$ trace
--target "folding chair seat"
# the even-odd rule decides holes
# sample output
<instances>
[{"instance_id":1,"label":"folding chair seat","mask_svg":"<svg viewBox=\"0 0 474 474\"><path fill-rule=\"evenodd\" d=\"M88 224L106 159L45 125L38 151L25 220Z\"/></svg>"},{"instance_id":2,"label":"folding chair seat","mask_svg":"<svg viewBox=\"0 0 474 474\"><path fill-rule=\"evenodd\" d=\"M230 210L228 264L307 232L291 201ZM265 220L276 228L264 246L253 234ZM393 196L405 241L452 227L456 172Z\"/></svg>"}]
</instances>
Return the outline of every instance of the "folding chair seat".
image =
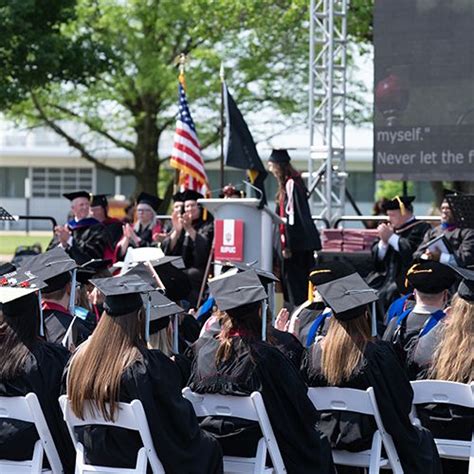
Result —
<instances>
[{"instance_id":1,"label":"folding chair seat","mask_svg":"<svg viewBox=\"0 0 474 474\"><path fill-rule=\"evenodd\" d=\"M403 474L403 470L392 438L385 429L382 422L372 386L365 391L347 388L329 387L315 387L308 390L308 395L318 411L331 411L352 412L372 416L375 421L377 428L372 439L371 449L358 452L351 452L343 450L332 450L334 463L342 465L369 468L369 474L378 473L381 468L390 468L396 474ZM384 447L387 457L382 457L382 446Z\"/></svg>"},{"instance_id":2,"label":"folding chair seat","mask_svg":"<svg viewBox=\"0 0 474 474\"><path fill-rule=\"evenodd\" d=\"M282 474L287 472L282 457L260 393L255 391L249 397L217 395L219 394L200 394L193 392L187 386L183 391L183 396L192 403L197 417L218 416L235 417L258 422L263 436L258 442L256 456L252 458L229 456L224 456L224 472L228 474L232 473L239 474L243 473L264 474ZM273 467L266 466L267 451L272 461Z\"/></svg>"},{"instance_id":3,"label":"folding chair seat","mask_svg":"<svg viewBox=\"0 0 474 474\"><path fill-rule=\"evenodd\" d=\"M29 393L25 396L11 397L0 397L0 418L5 418L14 419L34 424L38 434L39 438L34 447L32 460L23 461L13 461L4 459L0 459L0 474L47 474L45 473L59 474L63 472L62 465L38 399L35 393ZM47 469L42 469L44 456L45 454L51 468Z\"/></svg>"},{"instance_id":4,"label":"folding chair seat","mask_svg":"<svg viewBox=\"0 0 474 474\"><path fill-rule=\"evenodd\" d=\"M99 474L146 474L148 463L149 463L154 474L165 474L164 469L156 453L148 424L142 403L138 400L134 400L130 403L118 403L118 410L115 421L107 421L98 410L93 411L91 407L91 402L87 402L84 417L83 419L78 418L73 412L69 401L66 395L62 395L59 400L64 416L66 424L76 451L76 474L86 474L90 473ZM138 431L140 435L143 446L138 452L135 468L127 468L109 467L86 464L84 457L84 446L79 442L74 428L87 425L104 425ZM125 451L127 446L122 446Z\"/></svg>"},{"instance_id":5,"label":"folding chair seat","mask_svg":"<svg viewBox=\"0 0 474 474\"><path fill-rule=\"evenodd\" d=\"M415 414L417 405L426 404L445 404L456 405L469 408L474 410L474 383L466 384L455 382L435 380L421 380L411 382L414 393L413 405L415 406ZM435 438L435 441L440 457L444 458L469 461L469 472L474 473L474 428L473 430L471 441L466 441L449 439ZM418 418L417 423L422 424Z\"/></svg>"}]
</instances>

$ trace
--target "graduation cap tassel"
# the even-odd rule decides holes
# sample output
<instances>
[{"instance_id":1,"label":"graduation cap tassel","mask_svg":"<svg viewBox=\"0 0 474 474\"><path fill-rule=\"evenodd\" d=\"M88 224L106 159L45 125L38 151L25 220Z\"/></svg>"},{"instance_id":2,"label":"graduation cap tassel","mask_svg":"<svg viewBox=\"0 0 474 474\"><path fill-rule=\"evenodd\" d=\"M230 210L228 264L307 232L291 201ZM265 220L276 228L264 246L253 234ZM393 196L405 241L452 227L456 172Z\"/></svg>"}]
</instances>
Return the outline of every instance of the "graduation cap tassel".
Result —
<instances>
[{"instance_id":1,"label":"graduation cap tassel","mask_svg":"<svg viewBox=\"0 0 474 474\"><path fill-rule=\"evenodd\" d=\"M276 317L275 310L275 284L276 283L272 282L268 284L268 294L269 298L268 298L270 310L272 315L272 326L274 325Z\"/></svg>"},{"instance_id":2,"label":"graduation cap tassel","mask_svg":"<svg viewBox=\"0 0 474 474\"><path fill-rule=\"evenodd\" d=\"M372 337L376 337L377 335L377 327L376 308L376 302L375 300L372 304L371 321L372 333Z\"/></svg>"},{"instance_id":3,"label":"graduation cap tassel","mask_svg":"<svg viewBox=\"0 0 474 474\"><path fill-rule=\"evenodd\" d=\"M179 339L178 335L179 327L179 316L180 315L176 314L173 317L173 352L176 354L180 353L179 352Z\"/></svg>"},{"instance_id":4,"label":"graduation cap tassel","mask_svg":"<svg viewBox=\"0 0 474 474\"><path fill-rule=\"evenodd\" d=\"M149 294L146 302L145 315L146 316L145 323L145 342L148 342L150 337L150 326L151 306L151 299Z\"/></svg>"},{"instance_id":5,"label":"graduation cap tassel","mask_svg":"<svg viewBox=\"0 0 474 474\"><path fill-rule=\"evenodd\" d=\"M314 286L312 282L310 282L312 281L308 282L308 291L307 300L311 303L313 302L314 296L313 297L314 290Z\"/></svg>"},{"instance_id":6,"label":"graduation cap tassel","mask_svg":"<svg viewBox=\"0 0 474 474\"><path fill-rule=\"evenodd\" d=\"M262 301L262 341L266 341L267 317L267 312L268 304L266 299Z\"/></svg>"},{"instance_id":7,"label":"graduation cap tassel","mask_svg":"<svg viewBox=\"0 0 474 474\"><path fill-rule=\"evenodd\" d=\"M72 316L75 316L75 304L76 284L76 277L77 269L73 269L72 272L71 288L69 304L69 311Z\"/></svg>"},{"instance_id":8,"label":"graduation cap tassel","mask_svg":"<svg viewBox=\"0 0 474 474\"><path fill-rule=\"evenodd\" d=\"M41 337L44 337L44 319L42 304L42 299L41 290L38 290L38 301L39 305L40 321L40 328L39 332Z\"/></svg>"}]
</instances>

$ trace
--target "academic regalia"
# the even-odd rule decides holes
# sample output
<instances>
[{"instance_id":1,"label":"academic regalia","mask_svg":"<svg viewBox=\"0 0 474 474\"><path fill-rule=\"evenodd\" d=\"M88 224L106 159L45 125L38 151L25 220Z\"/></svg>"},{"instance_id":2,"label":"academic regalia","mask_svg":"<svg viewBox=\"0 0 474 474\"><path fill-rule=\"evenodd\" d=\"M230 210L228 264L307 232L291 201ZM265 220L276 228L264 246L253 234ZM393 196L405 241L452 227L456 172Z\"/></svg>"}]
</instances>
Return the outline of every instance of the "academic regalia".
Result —
<instances>
[{"instance_id":1,"label":"academic regalia","mask_svg":"<svg viewBox=\"0 0 474 474\"><path fill-rule=\"evenodd\" d=\"M294 182L292 195L293 203L293 224L290 226L290 218L286 211L288 204L287 194L276 207L277 214L288 219L287 225L278 225L274 245L280 268L284 294L284 299L294 306L302 304L306 299L306 290L308 274L314 263L314 250L321 250L321 243L318 231L312 219L308 201L307 190L303 181L298 174L288 180ZM284 259L282 253L284 249L291 251L291 256Z\"/></svg>"},{"instance_id":2,"label":"academic regalia","mask_svg":"<svg viewBox=\"0 0 474 474\"><path fill-rule=\"evenodd\" d=\"M326 336L329 325L330 312L326 311L326 307L324 303L320 302L315 302L300 311L298 316L299 324L299 331L298 338L301 344L305 347L310 347L318 336Z\"/></svg>"},{"instance_id":3,"label":"academic regalia","mask_svg":"<svg viewBox=\"0 0 474 474\"><path fill-rule=\"evenodd\" d=\"M76 347L83 342L91 335L91 331L83 322L80 318L76 317L73 324L73 318L67 309L58 304L51 302L43 302L43 312L45 331L45 337L46 341L53 343L61 344L72 322L71 335L69 339L75 347Z\"/></svg>"},{"instance_id":4,"label":"academic regalia","mask_svg":"<svg viewBox=\"0 0 474 474\"><path fill-rule=\"evenodd\" d=\"M384 322L387 326L393 317L398 317L406 310L414 307L415 303L414 297L413 293L408 293L396 299L389 307L386 313Z\"/></svg>"},{"instance_id":5,"label":"academic regalia","mask_svg":"<svg viewBox=\"0 0 474 474\"><path fill-rule=\"evenodd\" d=\"M154 445L158 456L167 474L198 473L209 474L222 472L222 459L219 445L212 437L200 429L191 404L182 397L180 373L174 362L158 350L141 349L141 358L126 369L122 376L120 388L120 401L129 402L137 398L143 404ZM111 467L134 467L138 450L142 447L138 433L123 429L100 426L88 427L78 430L79 439L84 446L86 462ZM62 381L66 381L67 371Z\"/></svg>"},{"instance_id":6,"label":"academic regalia","mask_svg":"<svg viewBox=\"0 0 474 474\"><path fill-rule=\"evenodd\" d=\"M460 228L453 226L440 225L426 232L423 240L419 246L422 247L430 241L435 238L443 235L449 243L458 265L465 267L474 265L474 230L467 228ZM424 251L418 250L414 255L415 258L419 258Z\"/></svg>"},{"instance_id":7,"label":"academic regalia","mask_svg":"<svg viewBox=\"0 0 474 474\"><path fill-rule=\"evenodd\" d=\"M216 352L220 342L214 338L209 339L200 348L196 356L189 384L192 390L201 393L216 393L227 395L249 396L253 391L260 391L287 470L288 474L321 473L334 472L330 450L327 442L314 427L318 419L318 415L313 405L306 395L306 388L299 374L291 362L276 348L267 343L243 336L236 335L232 340L232 353L229 359L216 365ZM224 454L233 455L255 455L256 442L262 436L255 422L250 422L234 418L208 417L202 421L201 426L216 436L223 446Z\"/></svg>"},{"instance_id":8,"label":"academic regalia","mask_svg":"<svg viewBox=\"0 0 474 474\"><path fill-rule=\"evenodd\" d=\"M75 453L59 406L58 399L60 392L62 374L70 353L62 346L39 341L30 348L30 355L21 374L10 380L0 380L0 396L23 396L31 392L37 395L44 415L62 463L65 473L74 473ZM31 459L35 442L39 439L33 424L15 420L0 418L0 459L21 460Z\"/></svg>"},{"instance_id":9,"label":"academic regalia","mask_svg":"<svg viewBox=\"0 0 474 474\"><path fill-rule=\"evenodd\" d=\"M395 230L395 234L399 236L398 245L400 251L396 251L390 244L388 247L384 257L381 261L378 256L378 246L379 240L375 242L372 248L372 257L374 264L374 271L367 277L367 281L370 286L378 290L379 298L383 310L381 314L385 313L391 303L400 296L403 288L404 276L413 260L413 254L421 243L425 235L430 229L430 225L424 221L419 221L414 218Z\"/></svg>"},{"instance_id":10,"label":"academic regalia","mask_svg":"<svg viewBox=\"0 0 474 474\"><path fill-rule=\"evenodd\" d=\"M391 342L394 346L402 362L406 363L407 354L411 351L418 339L426 336L445 316L444 310L438 307L429 307L425 306L420 303L413 306L408 305L407 309L391 319L383 335L383 340ZM455 280L455 273L450 267L431 260L426 260L411 266L406 275L407 284L411 286L422 293L429 294L439 294L451 287ZM412 379L416 378L416 374L409 372L409 378Z\"/></svg>"},{"instance_id":11,"label":"academic regalia","mask_svg":"<svg viewBox=\"0 0 474 474\"><path fill-rule=\"evenodd\" d=\"M291 333L279 330L273 327L269 327L267 337L269 343L275 347L292 362L296 369L300 368L302 357L304 352L304 348L297 338Z\"/></svg>"},{"instance_id":12,"label":"academic regalia","mask_svg":"<svg viewBox=\"0 0 474 474\"><path fill-rule=\"evenodd\" d=\"M425 474L441 472L440 461L433 439L429 431L412 425L409 416L412 407L413 391L402 367L390 344L382 341L368 342L364 354L365 363L350 379L337 386L363 390L373 387L381 417L386 430L393 438L404 472ZM336 412L322 414L318 427L330 440L333 448L351 451L370 449L371 438L376 428L374 420L367 416L351 413ZM310 387L327 386L327 382L322 374L321 364L322 352L320 344L316 343L308 352L302 367L303 374Z\"/></svg>"}]
</instances>

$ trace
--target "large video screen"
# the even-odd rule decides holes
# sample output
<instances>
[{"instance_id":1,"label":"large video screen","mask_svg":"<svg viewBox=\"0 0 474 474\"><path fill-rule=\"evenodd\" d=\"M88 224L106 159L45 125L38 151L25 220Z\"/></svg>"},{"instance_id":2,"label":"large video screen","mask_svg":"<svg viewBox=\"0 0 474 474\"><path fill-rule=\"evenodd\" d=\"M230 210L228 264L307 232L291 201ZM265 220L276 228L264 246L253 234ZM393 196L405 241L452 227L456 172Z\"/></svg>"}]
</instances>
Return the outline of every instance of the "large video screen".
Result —
<instances>
[{"instance_id":1,"label":"large video screen","mask_svg":"<svg viewBox=\"0 0 474 474\"><path fill-rule=\"evenodd\" d=\"M375 103L374 132L375 136L374 167L377 179L414 180L418 181L435 180L474 180L474 0L376 0L374 24L375 36Z\"/></svg>"}]
</instances>

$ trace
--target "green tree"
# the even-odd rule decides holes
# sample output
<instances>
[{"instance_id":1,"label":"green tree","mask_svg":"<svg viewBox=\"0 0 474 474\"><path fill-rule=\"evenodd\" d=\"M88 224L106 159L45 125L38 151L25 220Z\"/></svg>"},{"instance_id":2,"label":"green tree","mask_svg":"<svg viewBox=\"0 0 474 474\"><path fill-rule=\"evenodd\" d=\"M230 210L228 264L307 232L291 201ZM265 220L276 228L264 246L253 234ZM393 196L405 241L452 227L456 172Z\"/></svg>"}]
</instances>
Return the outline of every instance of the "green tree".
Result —
<instances>
[{"instance_id":1,"label":"green tree","mask_svg":"<svg viewBox=\"0 0 474 474\"><path fill-rule=\"evenodd\" d=\"M103 169L119 174L133 174L137 179L139 191L156 192L161 164L169 158L158 154L158 145L165 131L173 129L177 110L177 71L175 60L180 53L190 56L186 69L187 93L203 148L217 141L219 134L219 68L221 60L225 61L227 82L243 113L261 113L272 126L289 122L305 123L307 108L309 4L307 0L155 0L78 0L73 15L65 18L59 30L64 41L75 44L78 38L89 38L84 51L94 50L108 68L91 70L86 81L74 81L61 77L53 77L47 85L31 85L29 99L9 109L10 116L25 120L32 126L47 126L61 136L86 159ZM130 169L112 169L100 156L99 150L110 146L124 150L133 157L134 166ZM371 27L353 24L351 28L355 39L366 41ZM81 134L70 134L71 122ZM355 1L365 14L364 1Z\"/></svg>"}]
</instances>

